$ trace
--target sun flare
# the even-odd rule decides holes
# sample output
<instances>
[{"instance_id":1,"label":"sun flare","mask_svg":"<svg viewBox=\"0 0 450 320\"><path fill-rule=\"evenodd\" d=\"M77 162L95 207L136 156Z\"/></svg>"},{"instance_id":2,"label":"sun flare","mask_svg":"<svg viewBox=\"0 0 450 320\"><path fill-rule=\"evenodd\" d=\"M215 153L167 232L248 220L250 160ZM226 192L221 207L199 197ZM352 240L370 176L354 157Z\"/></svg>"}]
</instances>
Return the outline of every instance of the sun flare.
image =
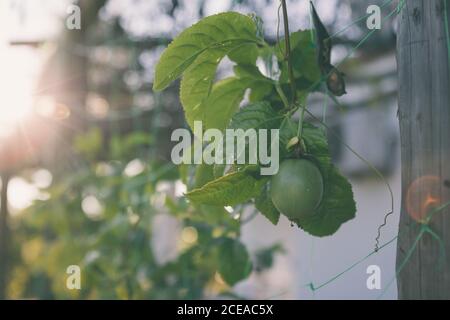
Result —
<instances>
[{"instance_id":1,"label":"sun flare","mask_svg":"<svg viewBox=\"0 0 450 320\"><path fill-rule=\"evenodd\" d=\"M1 90L0 101L0 136L4 136L9 134L31 113L32 107L32 87L30 69L33 69L27 63L23 63L25 60L26 52L18 49L10 48L4 45L0 44L0 55L7 58L0 60L0 69L3 70L0 76L0 86ZM17 55L23 57L23 59L17 59Z\"/></svg>"},{"instance_id":2,"label":"sun flare","mask_svg":"<svg viewBox=\"0 0 450 320\"><path fill-rule=\"evenodd\" d=\"M0 24L0 71L0 138L10 135L27 116L31 114L33 101L32 97L33 89L33 83L36 77L37 56L30 48L24 47L14 47L9 44L11 34L7 31L11 29L10 21L5 17L0 14L1 21Z\"/></svg>"}]
</instances>

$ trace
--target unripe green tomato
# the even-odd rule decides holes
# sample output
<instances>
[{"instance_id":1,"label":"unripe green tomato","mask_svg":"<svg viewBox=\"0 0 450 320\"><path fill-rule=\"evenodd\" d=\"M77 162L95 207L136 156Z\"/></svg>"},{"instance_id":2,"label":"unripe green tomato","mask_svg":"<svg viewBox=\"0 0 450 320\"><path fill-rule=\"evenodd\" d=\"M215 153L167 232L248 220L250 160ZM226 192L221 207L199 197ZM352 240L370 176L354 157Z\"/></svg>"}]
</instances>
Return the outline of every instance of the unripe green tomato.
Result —
<instances>
[{"instance_id":1,"label":"unripe green tomato","mask_svg":"<svg viewBox=\"0 0 450 320\"><path fill-rule=\"evenodd\" d=\"M288 159L281 163L278 173L271 178L271 198L274 205L277 209L291 220L295 220L313 215L320 204L323 196L323 178L321 173L317 166L308 160L302 159Z\"/></svg>"}]
</instances>

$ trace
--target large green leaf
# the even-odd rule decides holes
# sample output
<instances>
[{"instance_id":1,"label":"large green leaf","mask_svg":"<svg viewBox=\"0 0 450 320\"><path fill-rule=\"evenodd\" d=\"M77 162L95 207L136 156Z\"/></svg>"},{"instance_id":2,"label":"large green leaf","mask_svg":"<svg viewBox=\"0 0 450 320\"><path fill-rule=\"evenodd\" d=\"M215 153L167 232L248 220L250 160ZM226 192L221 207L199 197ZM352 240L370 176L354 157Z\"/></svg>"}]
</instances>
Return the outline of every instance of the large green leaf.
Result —
<instances>
[{"instance_id":1,"label":"large green leaf","mask_svg":"<svg viewBox=\"0 0 450 320\"><path fill-rule=\"evenodd\" d=\"M172 82L178 78L201 54L210 49L231 48L237 47L246 43L255 43L259 41L256 35L256 27L254 21L247 16L233 12L228 12L207 17L182 32L168 47L164 52L156 68L154 84L153 86L154 90L163 90Z\"/></svg>"},{"instance_id":2,"label":"large green leaf","mask_svg":"<svg viewBox=\"0 0 450 320\"><path fill-rule=\"evenodd\" d=\"M243 99L246 90L252 80L246 79L241 79L232 77L220 81L214 85L211 93L208 98L204 100L204 102L192 111L186 111L186 115L189 123L191 124L195 120L199 120L203 121L203 129L208 129L213 128L221 130L225 129L228 125L233 114L238 110L240 103Z\"/></svg>"},{"instance_id":3,"label":"large green leaf","mask_svg":"<svg viewBox=\"0 0 450 320\"><path fill-rule=\"evenodd\" d=\"M219 272L225 282L232 286L242 280L248 277L252 270L252 263L245 247L240 241L229 238L221 238L218 247L219 256L218 263L219 261L218 270Z\"/></svg>"},{"instance_id":4,"label":"large green leaf","mask_svg":"<svg viewBox=\"0 0 450 320\"><path fill-rule=\"evenodd\" d=\"M246 132L250 129L258 130L261 129L278 129L282 121L283 115L277 111L273 109L269 103L264 101L248 104L242 108L233 116L229 127L234 130L241 129ZM259 159L260 152L259 137L257 133L255 141L246 141L247 147L251 144L256 145L256 148L245 148L245 159ZM267 137L267 147L272 146L271 141L271 132ZM235 159L240 158L244 154L235 154ZM271 150L270 149L266 151L270 154ZM251 153L253 149L255 153Z\"/></svg>"},{"instance_id":5,"label":"large green leaf","mask_svg":"<svg viewBox=\"0 0 450 320\"><path fill-rule=\"evenodd\" d=\"M271 91L272 85L266 77L254 75L250 73L256 71L253 69L249 70L250 66L242 67L235 68L237 76L224 79L214 84L211 90L207 83L214 77L215 70L203 78L207 82L198 81L194 81L195 77L184 77L181 86L181 98L188 124L193 127L194 121L202 121L204 130L212 128L221 130L225 129L229 123L232 116L237 111L247 89L251 89L253 93L253 98L257 97L261 98ZM204 64L198 67L197 62L192 66L192 70L212 68L211 64ZM190 88L190 94L186 94L186 87ZM187 73L191 73L191 69Z\"/></svg>"},{"instance_id":6,"label":"large green leaf","mask_svg":"<svg viewBox=\"0 0 450 320\"><path fill-rule=\"evenodd\" d=\"M340 227L344 223L354 218L355 217L356 207L353 197L352 187L350 183L342 176L334 165L330 165L327 172L327 176L324 180L324 193L322 202L316 214L309 218L297 222L301 228L312 235L321 237L334 234Z\"/></svg>"},{"instance_id":7,"label":"large green leaf","mask_svg":"<svg viewBox=\"0 0 450 320\"><path fill-rule=\"evenodd\" d=\"M260 71L256 65L246 64L239 64L234 67L234 71L237 77L241 79L247 79L248 87L251 91L249 96L250 102L256 102L264 100L264 96L265 97L272 93L272 89L274 88L274 82L270 79L264 76Z\"/></svg>"},{"instance_id":8,"label":"large green leaf","mask_svg":"<svg viewBox=\"0 0 450 320\"><path fill-rule=\"evenodd\" d=\"M317 159L321 165L321 166L325 167L330 165L332 160L330 154L328 145L328 141L324 131L321 129L316 127L309 123L305 122L303 126L303 132L302 134L308 153L313 155L315 159ZM327 174L324 171L323 174Z\"/></svg>"},{"instance_id":9,"label":"large green leaf","mask_svg":"<svg viewBox=\"0 0 450 320\"><path fill-rule=\"evenodd\" d=\"M194 220L197 218L201 221L217 225L227 225L237 227L238 223L225 209L224 206L218 205L211 205L207 204L197 203L195 205L196 209ZM195 177L195 188L201 188L209 182L214 180L214 165L201 164L196 166Z\"/></svg>"},{"instance_id":10,"label":"large green leaf","mask_svg":"<svg viewBox=\"0 0 450 320\"><path fill-rule=\"evenodd\" d=\"M249 97L249 101L253 103L259 101L263 100L271 94L272 94L273 89L273 85L269 83L265 82L256 82L249 88L251 89Z\"/></svg>"},{"instance_id":11,"label":"large green leaf","mask_svg":"<svg viewBox=\"0 0 450 320\"><path fill-rule=\"evenodd\" d=\"M214 180L214 165L201 164L196 166L195 179L195 185L194 183L195 188L200 188L202 187L209 182L213 180Z\"/></svg>"},{"instance_id":12,"label":"large green leaf","mask_svg":"<svg viewBox=\"0 0 450 320\"><path fill-rule=\"evenodd\" d=\"M232 117L232 120L229 126L233 129L241 129L245 130L252 129L270 129L279 128L282 121L283 115L273 109L269 103L264 101L251 104L244 107Z\"/></svg>"},{"instance_id":13,"label":"large green leaf","mask_svg":"<svg viewBox=\"0 0 450 320\"><path fill-rule=\"evenodd\" d=\"M254 197L258 196L262 186L266 183L268 178L266 177L259 176L259 166L249 166L242 170L231 173L210 182L200 188L195 189L185 195L186 197L195 203L223 206L233 206L245 202Z\"/></svg>"},{"instance_id":14,"label":"large green leaf","mask_svg":"<svg viewBox=\"0 0 450 320\"><path fill-rule=\"evenodd\" d=\"M262 214L271 222L275 225L277 225L280 217L280 213L275 207L272 202L270 195L269 186L269 184L265 184L262 188L260 195L255 199L255 206L260 212Z\"/></svg>"},{"instance_id":15,"label":"large green leaf","mask_svg":"<svg viewBox=\"0 0 450 320\"><path fill-rule=\"evenodd\" d=\"M204 108L202 106L204 101L210 94L216 73L217 66L226 53L226 49L213 49L203 52L185 72L180 85L180 98L186 117L188 123L192 129L194 120L202 120Z\"/></svg>"},{"instance_id":16,"label":"large green leaf","mask_svg":"<svg viewBox=\"0 0 450 320\"><path fill-rule=\"evenodd\" d=\"M238 64L244 64L255 65L258 55L258 46L254 43L249 42L232 49L228 54L228 58L229 57L231 61L235 62Z\"/></svg>"},{"instance_id":17,"label":"large green leaf","mask_svg":"<svg viewBox=\"0 0 450 320\"><path fill-rule=\"evenodd\" d=\"M251 100L260 99L270 93L273 85L270 80L264 77L255 66L247 64L243 65L237 65L234 69L236 77L228 78L218 82L213 86L213 81L215 77L217 66L221 59L226 55L228 48L222 48L209 50L202 53L199 57L188 69L185 73L181 82L180 93L180 97L188 123L192 128L194 121L203 121L205 129L212 128L222 129L228 124L230 117L237 109L244 96L246 90L251 88Z\"/></svg>"},{"instance_id":18,"label":"large green leaf","mask_svg":"<svg viewBox=\"0 0 450 320\"><path fill-rule=\"evenodd\" d=\"M308 153L314 157L322 173L324 181L324 190L323 199L315 215L295 222L304 230L312 235L321 237L334 234L340 227L344 223L354 218L356 210L356 205L354 201L352 187L345 177L342 176L337 168L332 164L326 137L323 131L308 123L304 123L303 136Z\"/></svg>"},{"instance_id":19,"label":"large green leaf","mask_svg":"<svg viewBox=\"0 0 450 320\"><path fill-rule=\"evenodd\" d=\"M291 51L295 79L303 78L311 83L313 83L320 80L321 75L317 60L315 45L311 38L311 30L301 30L291 34L290 38L291 42ZM279 60L282 61L282 74L281 79L284 83L288 81L287 63L285 61L283 53L285 52L285 43L284 39L281 39L279 45L276 46L276 53Z\"/></svg>"},{"instance_id":20,"label":"large green leaf","mask_svg":"<svg viewBox=\"0 0 450 320\"><path fill-rule=\"evenodd\" d=\"M283 121L285 116L280 112L272 108L272 106L267 101L262 101L249 104L240 109L233 117L230 124L230 128L235 130L240 129L246 132L251 129L259 130L262 129L268 130L273 129L278 129ZM248 146L252 143L256 143L256 148L247 147L245 150L245 159L256 159L260 165L267 165L266 161L259 161L265 159L260 159L261 152L258 133L257 131L256 141L246 141L246 145ZM272 155L272 148L277 146L271 142L276 142L272 138L272 132L268 132L267 141L267 149L263 152L267 155ZM236 154L234 159L238 159L244 156L243 154Z\"/></svg>"}]
</instances>

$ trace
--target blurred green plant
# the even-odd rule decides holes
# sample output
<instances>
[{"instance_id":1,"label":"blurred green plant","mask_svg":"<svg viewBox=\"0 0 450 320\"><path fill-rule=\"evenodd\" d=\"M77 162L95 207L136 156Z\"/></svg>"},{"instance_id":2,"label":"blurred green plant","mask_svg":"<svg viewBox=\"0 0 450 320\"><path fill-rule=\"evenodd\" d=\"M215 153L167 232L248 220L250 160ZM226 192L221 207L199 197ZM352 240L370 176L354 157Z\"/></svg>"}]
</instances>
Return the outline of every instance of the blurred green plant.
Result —
<instances>
[{"instance_id":1,"label":"blurred green plant","mask_svg":"<svg viewBox=\"0 0 450 320\"><path fill-rule=\"evenodd\" d=\"M88 160L74 172L65 174L43 192L48 194L48 200L39 200L13 220L15 261L9 284L9 298L49 298L64 299L71 298L94 299L197 299L229 293L231 286L250 274L252 270L251 258L245 247L235 237L240 231L239 221L221 207L205 206L197 208L190 205L183 196L174 192L175 188L179 184L180 174L176 167L169 163L152 161L149 157L134 160L132 156L152 145L152 135L139 132L110 140L111 159L120 159L105 162L96 160L103 151L102 134L95 128L75 138L74 147L80 157ZM164 230L172 236L177 249L176 256L162 263L157 252L159 244L154 229L162 227L154 221L162 214L169 215L177 221L177 228ZM69 265L79 265L82 273L81 291L66 289L66 270ZM129 170L132 163L141 163L133 170ZM121 147L119 152L115 145Z\"/></svg>"}]
</instances>

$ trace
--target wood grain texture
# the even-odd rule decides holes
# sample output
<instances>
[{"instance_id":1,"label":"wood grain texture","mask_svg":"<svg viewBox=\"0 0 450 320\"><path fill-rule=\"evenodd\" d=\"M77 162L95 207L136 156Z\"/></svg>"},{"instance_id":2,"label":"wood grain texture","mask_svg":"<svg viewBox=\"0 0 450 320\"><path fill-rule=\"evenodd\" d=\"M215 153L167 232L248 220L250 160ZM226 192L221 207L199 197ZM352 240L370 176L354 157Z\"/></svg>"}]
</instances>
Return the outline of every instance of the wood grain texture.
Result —
<instances>
[{"instance_id":1,"label":"wood grain texture","mask_svg":"<svg viewBox=\"0 0 450 320\"><path fill-rule=\"evenodd\" d=\"M450 201L450 189L445 181L450 179L450 78L444 17L444 0L407 0L400 17L398 38L397 42L399 83L399 114L401 141L402 171L402 205L397 253L397 269L416 239L420 226L409 216L405 203L407 191L413 181L421 177L429 175L439 177L437 188L441 202ZM450 299L450 209L446 209L435 216L429 226L441 237L445 244L446 257L442 256L438 242L428 234L424 235L409 261L398 276L398 287L399 299ZM419 192L425 196L427 185L420 185Z\"/></svg>"},{"instance_id":2,"label":"wood grain texture","mask_svg":"<svg viewBox=\"0 0 450 320\"><path fill-rule=\"evenodd\" d=\"M6 299L7 283L7 276L9 257L9 236L10 234L8 224L8 198L7 194L9 181L9 174L2 174L1 176L0 201L0 300Z\"/></svg>"}]
</instances>

